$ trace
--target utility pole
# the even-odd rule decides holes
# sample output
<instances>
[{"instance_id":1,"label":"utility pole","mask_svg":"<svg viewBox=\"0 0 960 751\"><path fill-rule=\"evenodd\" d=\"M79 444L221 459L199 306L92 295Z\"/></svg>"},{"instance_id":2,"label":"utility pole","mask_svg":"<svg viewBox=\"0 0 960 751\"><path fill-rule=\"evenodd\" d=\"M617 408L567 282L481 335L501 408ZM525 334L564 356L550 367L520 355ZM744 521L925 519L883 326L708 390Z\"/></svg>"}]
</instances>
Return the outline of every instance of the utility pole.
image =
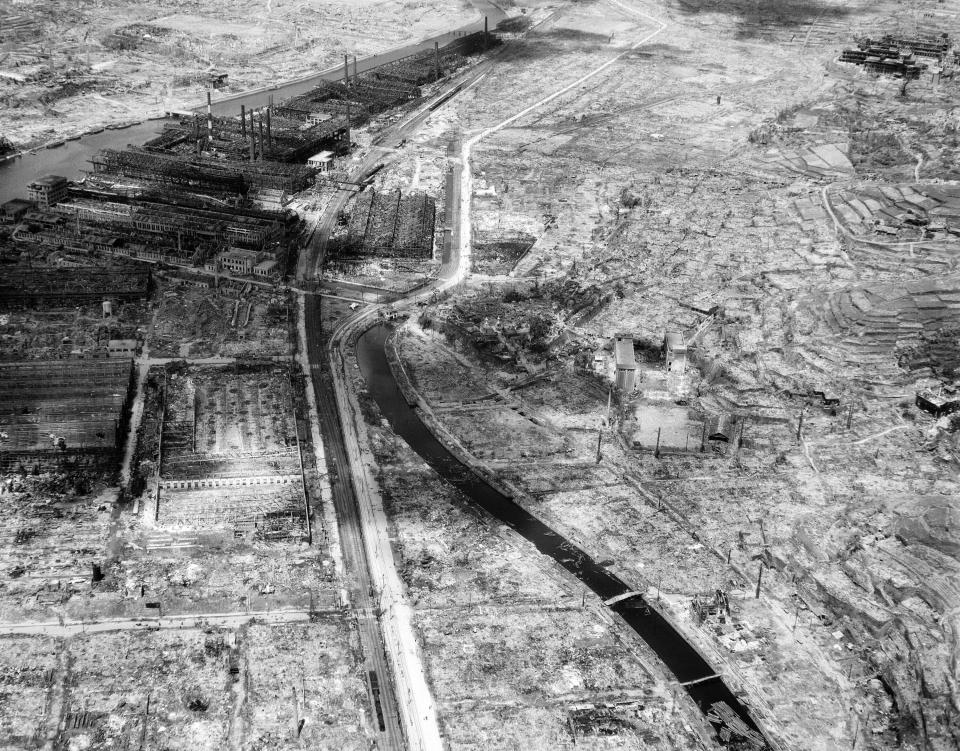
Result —
<instances>
[{"instance_id":1,"label":"utility pole","mask_svg":"<svg viewBox=\"0 0 960 751\"><path fill-rule=\"evenodd\" d=\"M151 695L149 691L146 700L145 710L143 719L141 736L139 749L142 751L145 745L147 729L147 723L149 716Z\"/></svg>"},{"instance_id":2,"label":"utility pole","mask_svg":"<svg viewBox=\"0 0 960 751\"><path fill-rule=\"evenodd\" d=\"M291 686L291 693L293 709L293 736L295 739L300 737L300 727L299 710L295 686Z\"/></svg>"},{"instance_id":3,"label":"utility pole","mask_svg":"<svg viewBox=\"0 0 960 751\"><path fill-rule=\"evenodd\" d=\"M755 599L759 599L760 593L762 576L763 566L763 562L761 561L758 568L758 574L755 593Z\"/></svg>"},{"instance_id":4,"label":"utility pole","mask_svg":"<svg viewBox=\"0 0 960 751\"><path fill-rule=\"evenodd\" d=\"M212 105L212 95L210 89L207 92L207 112L208 134L208 144L213 142L213 128Z\"/></svg>"}]
</instances>

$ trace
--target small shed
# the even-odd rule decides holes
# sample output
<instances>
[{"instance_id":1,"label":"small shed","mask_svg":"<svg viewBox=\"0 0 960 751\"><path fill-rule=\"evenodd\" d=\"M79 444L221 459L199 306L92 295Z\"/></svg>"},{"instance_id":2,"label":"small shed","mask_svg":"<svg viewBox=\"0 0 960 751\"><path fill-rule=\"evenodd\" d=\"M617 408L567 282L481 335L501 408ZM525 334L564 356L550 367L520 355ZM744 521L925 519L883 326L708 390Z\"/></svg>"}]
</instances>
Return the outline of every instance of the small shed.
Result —
<instances>
[{"instance_id":1,"label":"small shed","mask_svg":"<svg viewBox=\"0 0 960 751\"><path fill-rule=\"evenodd\" d=\"M137 356L138 342L136 339L110 339L108 342L107 352L109 357L123 357L132 358Z\"/></svg>"},{"instance_id":2,"label":"small shed","mask_svg":"<svg viewBox=\"0 0 960 751\"><path fill-rule=\"evenodd\" d=\"M279 276L279 269L278 262L274 259L268 259L260 262L254 266L253 271L255 276L270 278Z\"/></svg>"},{"instance_id":3,"label":"small shed","mask_svg":"<svg viewBox=\"0 0 960 751\"><path fill-rule=\"evenodd\" d=\"M676 370L682 372L686 369L687 349L686 341L682 333L678 331L669 331L665 333L663 348L666 364L667 371L672 371Z\"/></svg>"},{"instance_id":4,"label":"small shed","mask_svg":"<svg viewBox=\"0 0 960 751\"><path fill-rule=\"evenodd\" d=\"M929 390L921 390L916 393L916 406L937 418L960 411L960 398L956 395L943 395L941 392L936 394Z\"/></svg>"},{"instance_id":5,"label":"small shed","mask_svg":"<svg viewBox=\"0 0 960 751\"><path fill-rule=\"evenodd\" d=\"M307 161L307 166L317 169L319 172L323 173L328 172L331 168L334 156L333 151L322 151L310 157Z\"/></svg>"},{"instance_id":6,"label":"small shed","mask_svg":"<svg viewBox=\"0 0 960 751\"><path fill-rule=\"evenodd\" d=\"M15 198L0 204L0 220L10 223L14 223L19 222L28 211L34 207L33 203L24 199L19 198Z\"/></svg>"},{"instance_id":7,"label":"small shed","mask_svg":"<svg viewBox=\"0 0 960 751\"><path fill-rule=\"evenodd\" d=\"M734 426L734 419L732 415L728 413L722 413L707 419L706 432L708 440L729 443L733 436Z\"/></svg>"},{"instance_id":8,"label":"small shed","mask_svg":"<svg viewBox=\"0 0 960 751\"><path fill-rule=\"evenodd\" d=\"M614 341L614 352L616 367L616 386L624 392L632 392L636 382L636 362L633 341L632 337L617 335Z\"/></svg>"}]
</instances>

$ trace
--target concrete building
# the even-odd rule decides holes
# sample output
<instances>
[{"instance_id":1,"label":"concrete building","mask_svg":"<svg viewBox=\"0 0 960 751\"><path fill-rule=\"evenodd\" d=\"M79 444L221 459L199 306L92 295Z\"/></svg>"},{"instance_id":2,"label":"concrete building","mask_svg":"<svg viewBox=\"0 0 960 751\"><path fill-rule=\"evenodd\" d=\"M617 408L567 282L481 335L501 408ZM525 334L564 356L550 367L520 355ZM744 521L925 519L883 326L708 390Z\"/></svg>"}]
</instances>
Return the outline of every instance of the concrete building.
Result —
<instances>
[{"instance_id":1,"label":"concrete building","mask_svg":"<svg viewBox=\"0 0 960 751\"><path fill-rule=\"evenodd\" d=\"M279 266L277 261L273 259L267 259L255 265L253 269L254 275L263 278L279 278Z\"/></svg>"},{"instance_id":2,"label":"concrete building","mask_svg":"<svg viewBox=\"0 0 960 751\"><path fill-rule=\"evenodd\" d=\"M217 258L220 268L221 269L230 273L240 275L249 275L253 273L254 267L257 263L257 253L253 251L238 249L219 254Z\"/></svg>"},{"instance_id":3,"label":"concrete building","mask_svg":"<svg viewBox=\"0 0 960 751\"><path fill-rule=\"evenodd\" d=\"M50 208L66 198L68 193L68 182L65 177L54 175L49 175L38 179L28 185L28 198L42 208Z\"/></svg>"},{"instance_id":4,"label":"concrete building","mask_svg":"<svg viewBox=\"0 0 960 751\"><path fill-rule=\"evenodd\" d=\"M636 381L636 362L632 337L622 336L616 336L614 342L614 349L616 373L616 384L619 389L628 393L633 391Z\"/></svg>"},{"instance_id":5,"label":"concrete building","mask_svg":"<svg viewBox=\"0 0 960 751\"><path fill-rule=\"evenodd\" d=\"M22 218L33 206L31 202L23 199L15 198L0 205L0 221L7 223L14 223L19 222Z\"/></svg>"},{"instance_id":6,"label":"concrete building","mask_svg":"<svg viewBox=\"0 0 960 751\"><path fill-rule=\"evenodd\" d=\"M328 172L331 168L334 156L333 151L322 151L307 159L307 166L317 169L319 172L323 173Z\"/></svg>"},{"instance_id":7,"label":"concrete building","mask_svg":"<svg viewBox=\"0 0 960 751\"><path fill-rule=\"evenodd\" d=\"M133 358L137 356L138 342L136 339L112 339L108 341L107 352L109 357L120 357Z\"/></svg>"}]
</instances>

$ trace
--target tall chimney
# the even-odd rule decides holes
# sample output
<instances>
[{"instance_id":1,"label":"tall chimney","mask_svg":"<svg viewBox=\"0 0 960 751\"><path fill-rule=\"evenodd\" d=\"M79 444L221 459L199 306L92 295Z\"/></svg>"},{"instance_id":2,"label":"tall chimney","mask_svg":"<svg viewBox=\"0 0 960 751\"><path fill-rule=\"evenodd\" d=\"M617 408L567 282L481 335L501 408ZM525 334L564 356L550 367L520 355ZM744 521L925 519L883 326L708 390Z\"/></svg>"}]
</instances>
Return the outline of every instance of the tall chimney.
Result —
<instances>
[{"instance_id":1,"label":"tall chimney","mask_svg":"<svg viewBox=\"0 0 960 751\"><path fill-rule=\"evenodd\" d=\"M356 54L353 58L353 63L354 81L359 84L358 68L358 64Z\"/></svg>"},{"instance_id":2,"label":"tall chimney","mask_svg":"<svg viewBox=\"0 0 960 751\"><path fill-rule=\"evenodd\" d=\"M435 50L435 80L440 80L440 63L439 42L435 40L434 44Z\"/></svg>"},{"instance_id":3,"label":"tall chimney","mask_svg":"<svg viewBox=\"0 0 960 751\"><path fill-rule=\"evenodd\" d=\"M486 50L489 44L488 18L486 15L484 18L484 50Z\"/></svg>"},{"instance_id":4,"label":"tall chimney","mask_svg":"<svg viewBox=\"0 0 960 751\"><path fill-rule=\"evenodd\" d=\"M211 90L207 90L207 111L208 133L208 142L212 142L213 136L212 102Z\"/></svg>"},{"instance_id":5,"label":"tall chimney","mask_svg":"<svg viewBox=\"0 0 960 751\"><path fill-rule=\"evenodd\" d=\"M271 149L273 148L272 134L271 129L271 109L269 106L266 112L266 118L267 138L268 144Z\"/></svg>"},{"instance_id":6,"label":"tall chimney","mask_svg":"<svg viewBox=\"0 0 960 751\"><path fill-rule=\"evenodd\" d=\"M344 84L348 86L350 81L349 72L349 66L348 55L344 53Z\"/></svg>"},{"instance_id":7,"label":"tall chimney","mask_svg":"<svg viewBox=\"0 0 960 751\"><path fill-rule=\"evenodd\" d=\"M250 157L251 161L254 161L256 157L256 140L254 124L254 113L252 108L249 113L250 125Z\"/></svg>"},{"instance_id":8,"label":"tall chimney","mask_svg":"<svg viewBox=\"0 0 960 751\"><path fill-rule=\"evenodd\" d=\"M259 138L260 160L262 161L264 157L264 124L262 116L258 119L259 127Z\"/></svg>"},{"instance_id":9,"label":"tall chimney","mask_svg":"<svg viewBox=\"0 0 960 751\"><path fill-rule=\"evenodd\" d=\"M242 138L246 139L246 124L245 105L241 104L240 109L240 113L242 134Z\"/></svg>"}]
</instances>

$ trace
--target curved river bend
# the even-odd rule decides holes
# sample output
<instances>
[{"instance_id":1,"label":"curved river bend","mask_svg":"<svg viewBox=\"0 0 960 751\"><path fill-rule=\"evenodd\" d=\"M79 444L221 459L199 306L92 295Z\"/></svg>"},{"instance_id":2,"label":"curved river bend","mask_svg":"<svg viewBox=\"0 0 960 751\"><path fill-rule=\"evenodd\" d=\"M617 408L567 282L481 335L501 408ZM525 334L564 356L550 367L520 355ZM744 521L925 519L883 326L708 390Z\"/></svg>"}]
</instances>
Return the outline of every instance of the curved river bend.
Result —
<instances>
[{"instance_id":1,"label":"curved river bend","mask_svg":"<svg viewBox=\"0 0 960 751\"><path fill-rule=\"evenodd\" d=\"M396 434L403 438L438 474L461 491L472 501L534 544L541 553L553 559L575 576L602 599L606 600L632 591L623 581L598 564L583 551L541 522L508 497L488 484L444 447L408 404L391 371L384 347L391 330L386 325L376 325L361 336L357 343L357 357L369 391ZM612 607L651 648L685 688L705 714L714 702L725 701L753 730L757 729L746 708L733 694L704 659L664 617L637 595L617 603Z\"/></svg>"}]
</instances>

